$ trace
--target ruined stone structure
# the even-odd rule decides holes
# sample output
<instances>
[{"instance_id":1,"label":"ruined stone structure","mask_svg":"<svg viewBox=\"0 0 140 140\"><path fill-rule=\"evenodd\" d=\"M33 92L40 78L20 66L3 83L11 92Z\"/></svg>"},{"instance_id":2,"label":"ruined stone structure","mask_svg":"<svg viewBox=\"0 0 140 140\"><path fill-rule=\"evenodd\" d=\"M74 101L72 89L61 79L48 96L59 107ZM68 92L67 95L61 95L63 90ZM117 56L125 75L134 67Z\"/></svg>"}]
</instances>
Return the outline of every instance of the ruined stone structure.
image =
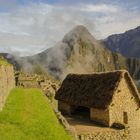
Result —
<instances>
[{"instance_id":1,"label":"ruined stone structure","mask_svg":"<svg viewBox=\"0 0 140 140\"><path fill-rule=\"evenodd\" d=\"M15 83L14 70L12 65L8 64L0 64L0 109L1 111L3 107L8 95L9 95L9 94L12 88L13 89L15 87Z\"/></svg>"},{"instance_id":2,"label":"ruined stone structure","mask_svg":"<svg viewBox=\"0 0 140 140\"><path fill-rule=\"evenodd\" d=\"M16 85L19 86L25 87L28 88L41 88L46 95L48 96L48 94L52 93L53 95L55 94L57 89L58 89L58 85L59 86L57 81L46 75L30 74L28 74L18 73L18 71L15 75L16 81Z\"/></svg>"},{"instance_id":3,"label":"ruined stone structure","mask_svg":"<svg viewBox=\"0 0 140 140\"><path fill-rule=\"evenodd\" d=\"M130 75L127 71L121 70L120 71L116 71L103 73L87 74L69 74L63 82L60 88L57 92L55 97L58 101L58 108L63 112L70 114L74 113L77 108L80 107L85 107L89 109L90 119L96 122L110 127L115 125L118 124L126 126L136 127L136 123L137 124L139 125L140 119L140 96L136 87Z\"/></svg>"}]
</instances>

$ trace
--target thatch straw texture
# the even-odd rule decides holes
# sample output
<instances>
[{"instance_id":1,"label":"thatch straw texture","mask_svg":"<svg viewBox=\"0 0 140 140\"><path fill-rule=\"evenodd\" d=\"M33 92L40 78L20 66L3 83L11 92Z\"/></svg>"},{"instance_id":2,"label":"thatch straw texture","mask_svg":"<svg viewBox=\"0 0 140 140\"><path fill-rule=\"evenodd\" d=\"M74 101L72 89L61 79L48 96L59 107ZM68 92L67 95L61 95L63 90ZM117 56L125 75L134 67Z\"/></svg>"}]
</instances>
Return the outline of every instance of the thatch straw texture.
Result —
<instances>
[{"instance_id":1,"label":"thatch straw texture","mask_svg":"<svg viewBox=\"0 0 140 140\"><path fill-rule=\"evenodd\" d=\"M90 107L105 109L109 106L111 102L116 89L118 86L121 79L125 77L124 75L126 75L126 76L131 83L133 90L135 90L135 92L137 92L136 89L137 90L128 72L127 71L119 70L121 71L116 71L103 73L85 74L69 74L63 82L61 87L60 88L57 92L55 98L58 100L74 105ZM138 97L140 96L136 95L137 98L140 98Z\"/></svg>"}]
</instances>

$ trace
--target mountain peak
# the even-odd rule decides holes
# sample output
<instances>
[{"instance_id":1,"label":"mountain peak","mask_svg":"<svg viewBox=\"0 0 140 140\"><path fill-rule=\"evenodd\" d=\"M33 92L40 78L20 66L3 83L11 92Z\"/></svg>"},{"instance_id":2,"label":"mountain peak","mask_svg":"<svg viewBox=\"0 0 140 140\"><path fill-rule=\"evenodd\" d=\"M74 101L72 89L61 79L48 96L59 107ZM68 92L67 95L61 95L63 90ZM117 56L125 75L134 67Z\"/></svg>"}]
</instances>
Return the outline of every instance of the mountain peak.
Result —
<instances>
[{"instance_id":1,"label":"mountain peak","mask_svg":"<svg viewBox=\"0 0 140 140\"><path fill-rule=\"evenodd\" d=\"M87 28L85 26L81 25L78 25L74 27L71 31L84 32L89 32Z\"/></svg>"},{"instance_id":2,"label":"mountain peak","mask_svg":"<svg viewBox=\"0 0 140 140\"><path fill-rule=\"evenodd\" d=\"M95 39L90 33L86 27L82 25L78 25L76 26L69 32L65 35L62 41L65 43L73 42L80 39L89 40L90 40L94 41Z\"/></svg>"}]
</instances>

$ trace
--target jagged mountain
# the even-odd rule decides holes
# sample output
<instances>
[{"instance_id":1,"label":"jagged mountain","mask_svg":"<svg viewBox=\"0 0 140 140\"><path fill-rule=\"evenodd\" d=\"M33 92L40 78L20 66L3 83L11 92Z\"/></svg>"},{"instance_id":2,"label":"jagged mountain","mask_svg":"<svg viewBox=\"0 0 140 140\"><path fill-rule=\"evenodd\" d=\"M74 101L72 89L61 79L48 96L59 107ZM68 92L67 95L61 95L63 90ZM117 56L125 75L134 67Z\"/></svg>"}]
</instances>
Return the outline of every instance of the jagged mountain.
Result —
<instances>
[{"instance_id":1,"label":"jagged mountain","mask_svg":"<svg viewBox=\"0 0 140 140\"><path fill-rule=\"evenodd\" d=\"M140 58L140 26L136 28L125 32L126 33L112 35L110 36L106 39L104 41L106 47L115 52L119 52L123 55L127 57L129 57Z\"/></svg>"},{"instance_id":2,"label":"jagged mountain","mask_svg":"<svg viewBox=\"0 0 140 140\"><path fill-rule=\"evenodd\" d=\"M71 72L78 73L89 73L101 71L108 71L116 69L127 69L126 60L124 57L119 54L115 53L113 53L108 49L103 46L103 44L96 40L89 32L86 27L82 26L78 26L74 28L71 31L65 35L61 42L56 45L55 47L48 49L45 51L39 54L29 57L24 58L24 61L32 63L34 65L39 64L44 68L42 69L46 69L51 73L57 77L61 77L61 78L65 77L68 73L73 73Z\"/></svg>"},{"instance_id":3,"label":"jagged mountain","mask_svg":"<svg viewBox=\"0 0 140 140\"><path fill-rule=\"evenodd\" d=\"M43 71L48 71L54 76L62 79L69 73L90 73L104 71L109 71L117 69L127 69L136 80L140 80L140 60L135 58L126 58L120 54L115 52L111 52L108 48L107 49L101 41L97 41L84 26L78 26L74 28L71 31L65 35L61 42L57 43L55 47L47 49L41 53L32 56L15 59L12 58L13 62L19 64L24 70L30 72L34 72L34 68L35 69L39 68L39 72L41 68L42 70ZM140 81L137 82L139 85Z\"/></svg>"},{"instance_id":4,"label":"jagged mountain","mask_svg":"<svg viewBox=\"0 0 140 140\"><path fill-rule=\"evenodd\" d=\"M65 35L62 41L68 45L71 49L71 53L69 58L67 62L66 68L64 70L64 75L71 72L84 73L89 73L101 71L106 71L123 68L127 68L125 64L125 60L122 56L118 57L118 54L112 54L112 52L102 46L104 45L102 44L93 37L85 27L81 26L77 26L71 31L67 34ZM121 62L119 63L117 62L121 60Z\"/></svg>"}]
</instances>

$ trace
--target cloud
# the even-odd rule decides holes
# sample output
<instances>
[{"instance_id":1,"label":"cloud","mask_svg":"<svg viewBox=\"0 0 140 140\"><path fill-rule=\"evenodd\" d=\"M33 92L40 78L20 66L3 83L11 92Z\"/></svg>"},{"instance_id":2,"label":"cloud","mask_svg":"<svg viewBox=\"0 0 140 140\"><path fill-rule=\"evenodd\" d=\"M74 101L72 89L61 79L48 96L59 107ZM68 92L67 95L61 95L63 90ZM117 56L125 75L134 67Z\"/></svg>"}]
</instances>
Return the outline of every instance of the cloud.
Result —
<instances>
[{"instance_id":1,"label":"cloud","mask_svg":"<svg viewBox=\"0 0 140 140\"><path fill-rule=\"evenodd\" d=\"M27 7L20 7L15 11L11 13L1 13L0 15L0 19L4 19L0 21L0 47L2 47L6 52L10 47L10 50L23 52L23 56L24 55L26 49L26 55L28 55L33 54L37 52L37 50L41 50L46 49L53 46L59 41L63 38L64 34L68 32L70 29L79 24L83 24L88 27L92 28L93 24L89 24L94 22L92 20L81 14L81 12L76 11L71 11L71 9L67 9L66 7L59 7L46 4L41 4L39 5L33 4Z\"/></svg>"},{"instance_id":2,"label":"cloud","mask_svg":"<svg viewBox=\"0 0 140 140\"><path fill-rule=\"evenodd\" d=\"M45 3L32 3L22 6L20 5L16 6L15 10L3 13L2 11L0 14L0 29L0 51L6 52L10 51L12 52L16 52L21 55L29 55L34 54L41 51L53 46L62 39L65 34L75 26L81 24L86 26L95 37L99 39L104 38L111 34L116 33L122 32L131 28L137 27L140 23L140 18L139 13L136 9L132 12L128 11L120 6L111 4L99 3L100 4L85 3L84 6L81 2L77 7L77 3L75 6L71 5L53 5Z\"/></svg>"},{"instance_id":3,"label":"cloud","mask_svg":"<svg viewBox=\"0 0 140 140\"><path fill-rule=\"evenodd\" d=\"M94 12L107 13L116 13L118 11L117 7L116 7L112 5L100 4L95 4L97 5L89 4L91 5L83 6L83 8L81 10L89 12Z\"/></svg>"}]
</instances>

